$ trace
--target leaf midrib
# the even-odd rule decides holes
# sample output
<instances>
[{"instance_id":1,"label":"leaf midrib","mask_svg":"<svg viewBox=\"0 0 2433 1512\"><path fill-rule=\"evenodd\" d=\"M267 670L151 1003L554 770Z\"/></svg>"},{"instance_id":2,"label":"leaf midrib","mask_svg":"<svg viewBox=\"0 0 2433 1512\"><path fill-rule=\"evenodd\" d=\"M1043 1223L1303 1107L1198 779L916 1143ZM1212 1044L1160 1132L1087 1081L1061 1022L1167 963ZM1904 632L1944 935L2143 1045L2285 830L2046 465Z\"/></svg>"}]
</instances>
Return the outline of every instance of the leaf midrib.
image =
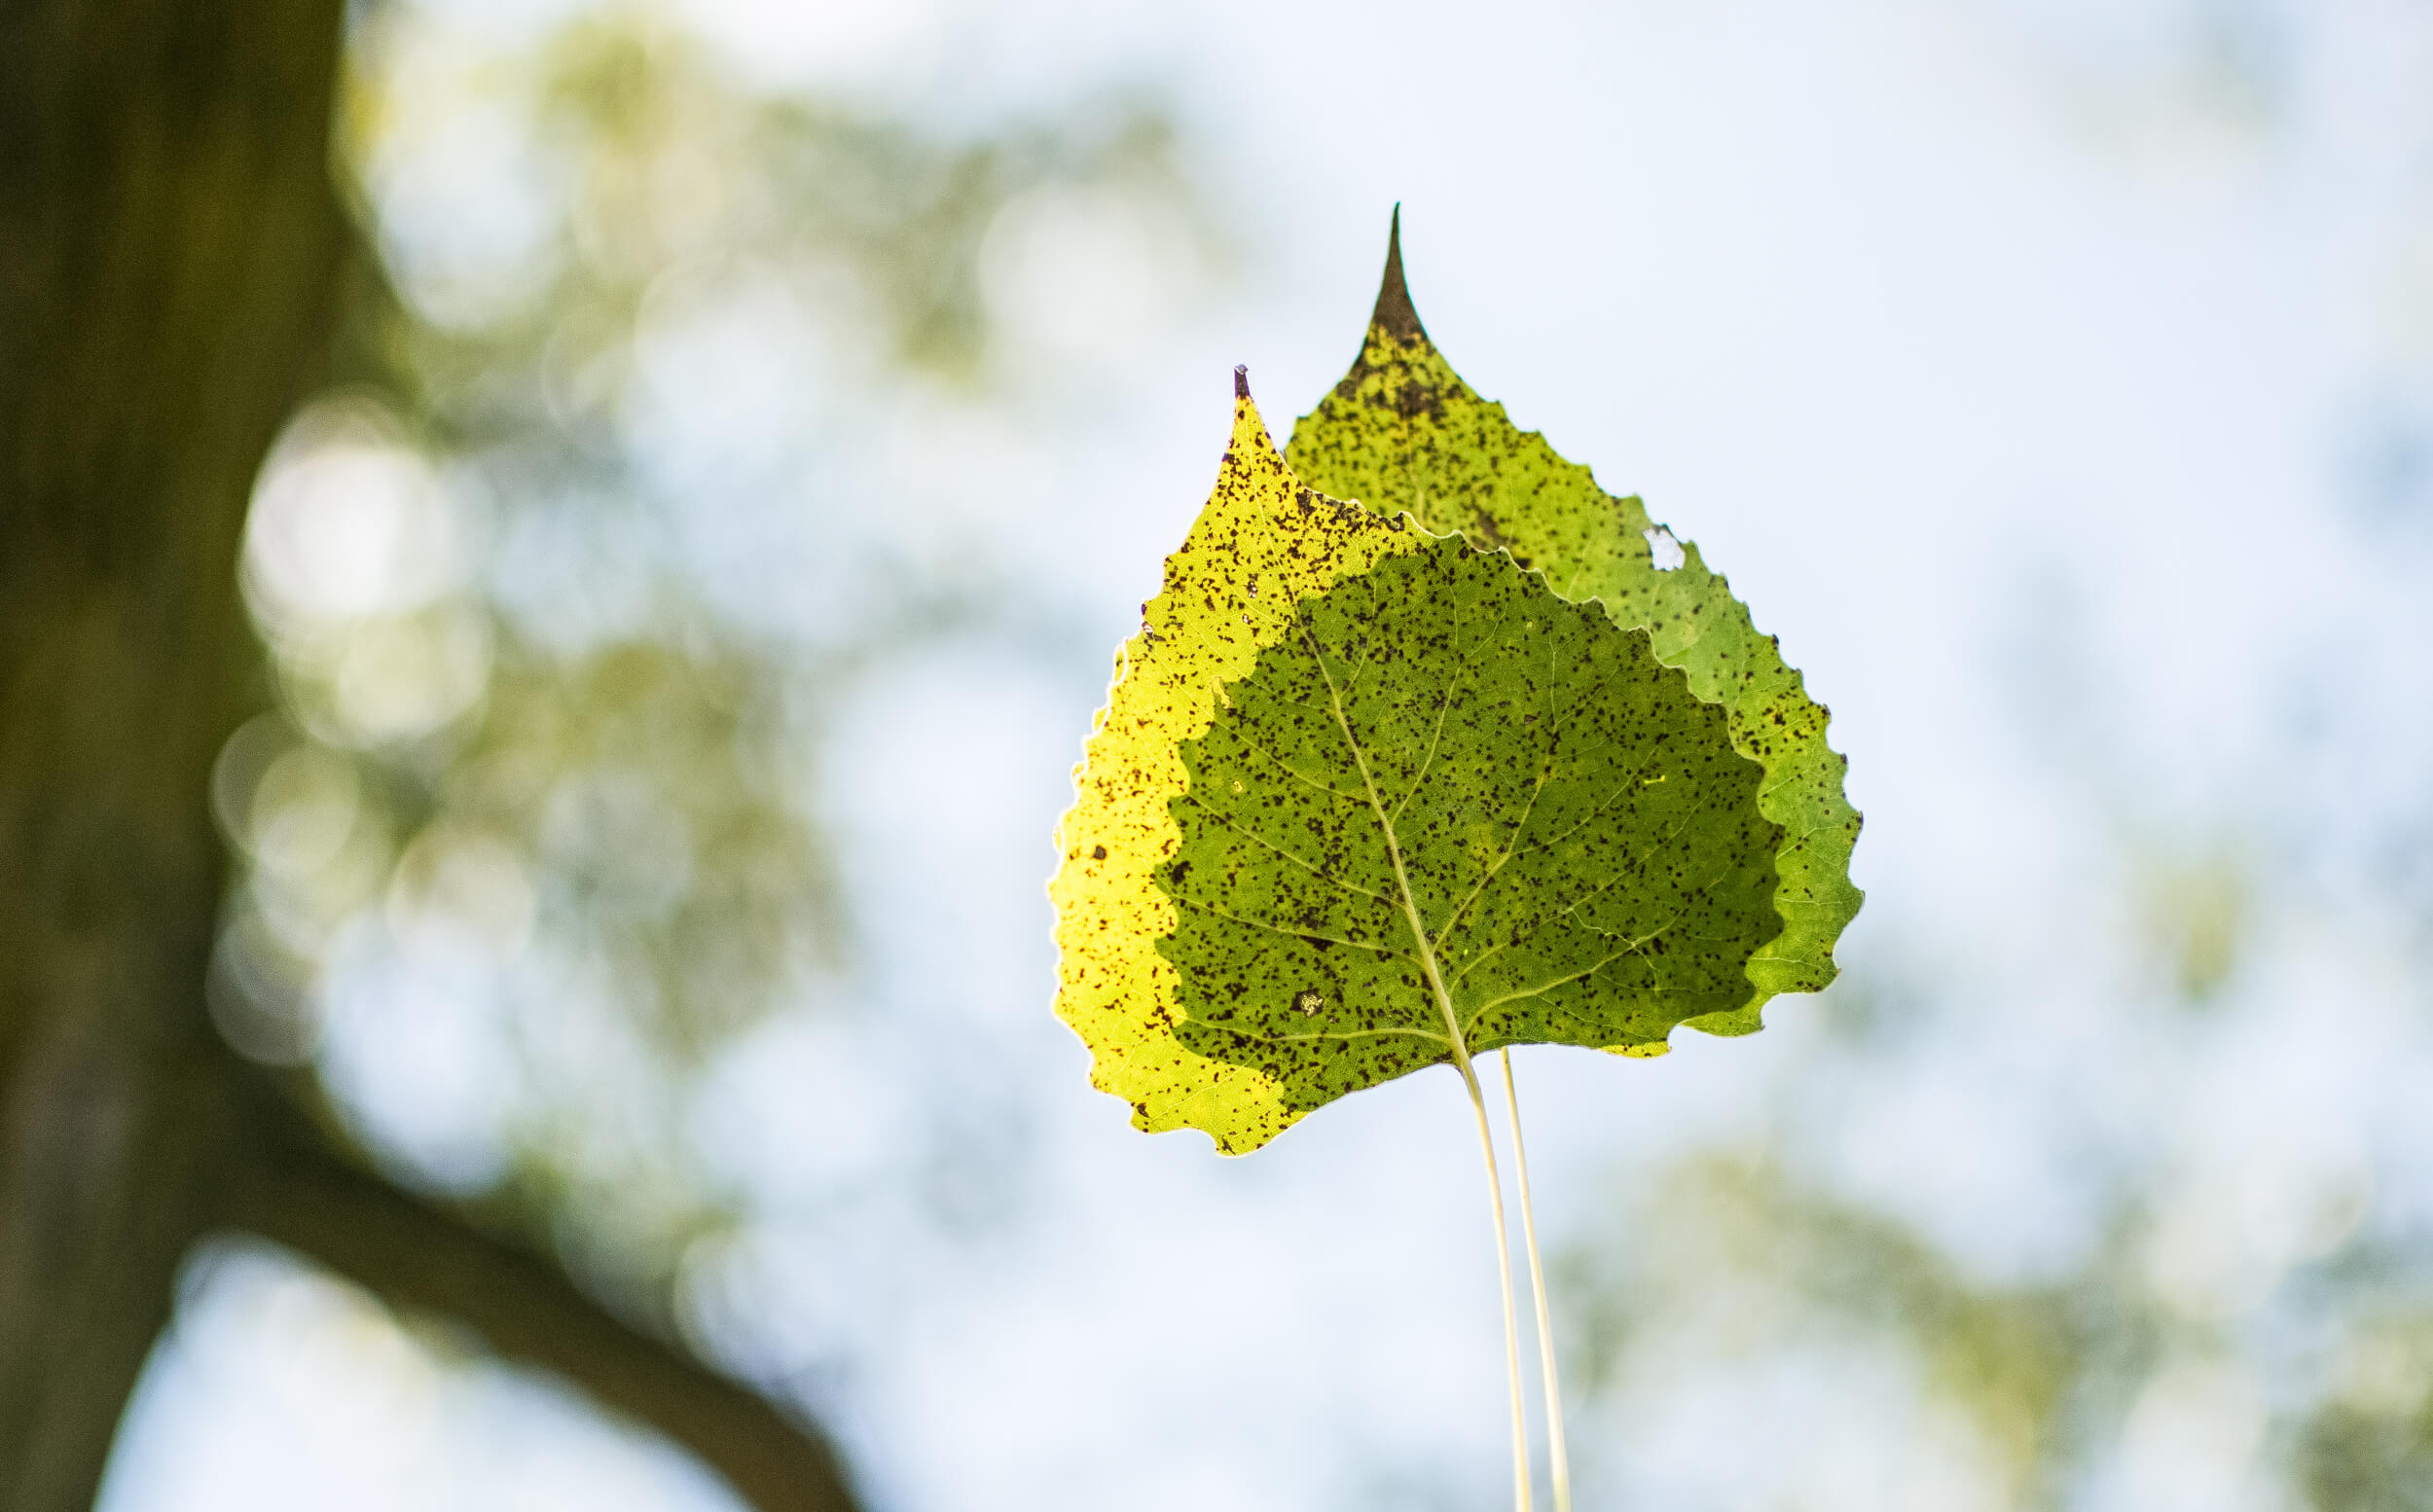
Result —
<instances>
[{"instance_id":1,"label":"leaf midrib","mask_svg":"<svg viewBox=\"0 0 2433 1512\"><path fill-rule=\"evenodd\" d=\"M1366 763L1362 746L1351 728L1340 693L1328 668L1325 656L1303 616L1296 614L1296 627L1309 649L1328 692L1334 717L1362 777L1372 811L1385 838L1400 902L1417 950L1418 958L1441 1015L1454 1062L1475 1101L1484 1106L1465 1036L1441 974L1434 946L1418 912L1395 830Z\"/></svg>"},{"instance_id":2,"label":"leaf midrib","mask_svg":"<svg viewBox=\"0 0 2433 1512\"><path fill-rule=\"evenodd\" d=\"M1396 881L1397 899L1386 899L1366 888L1352 889L1400 906L1416 946L1416 954L1445 1026L1446 1040L1464 1079L1474 1082L1463 1015L1456 1012L1439 964L1437 949L1474 900L1520 849L1528 818L1544 788L1547 774L1542 772L1521 818L1504 851L1447 919L1444 928L1433 940L1420 916L1404 864L1393 820L1417 793L1417 782L1389 816L1365 760L1363 747L1351 726L1341 692L1329 671L1325 651L1302 617L1296 615L1296 629L1310 652L1328 692L1333 716L1362 780L1366 800L1384 837ZM1655 929L1612 951L1584 970L1569 973L1499 996L1477 1006L1467 1018L1471 1028L1491 1009L1511 1002L1541 997L1558 987L1590 977L1614 961L1641 952L1679 921L1678 914ZM1660 754L1652 751L1616 785L1615 791L1563 833L1569 835L1591 822L1613 803L1629 791L1632 783ZM1642 864L1668 846L1705 806L1703 798L1641 857ZM1452 698L1449 691L1440 711L1428 757L1431 764ZM1588 896L1595 897L1622 880L1618 877ZM1364 948L1385 955L1404 954L1373 946ZM1559 837L1543 837L1535 846L1554 843ZM1434 1038L1434 1033L1416 1029L1403 1031ZM1498 945L1477 958L1481 959L1502 948ZM1576 911L1581 898L1564 912ZM1309 1037L1331 1037L1323 1033Z\"/></svg>"}]
</instances>

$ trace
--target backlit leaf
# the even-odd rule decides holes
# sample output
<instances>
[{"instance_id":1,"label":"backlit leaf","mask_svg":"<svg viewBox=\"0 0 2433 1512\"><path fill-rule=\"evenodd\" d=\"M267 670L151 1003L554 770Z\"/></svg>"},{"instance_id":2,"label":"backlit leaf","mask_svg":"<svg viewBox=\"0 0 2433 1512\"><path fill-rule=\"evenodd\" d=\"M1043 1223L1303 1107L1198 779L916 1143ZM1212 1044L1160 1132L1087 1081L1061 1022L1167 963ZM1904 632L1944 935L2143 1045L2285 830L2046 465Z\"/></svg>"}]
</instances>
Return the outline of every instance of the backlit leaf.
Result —
<instances>
[{"instance_id":1,"label":"backlit leaf","mask_svg":"<svg viewBox=\"0 0 2433 1512\"><path fill-rule=\"evenodd\" d=\"M1285 467L1245 396L1216 490L1125 649L1059 837L1060 1013L1093 1049L1095 1084L1129 1100L1142 1129L1202 1128L1229 1154L1255 1148L1313 1107L1384 1079L1506 1044L1548 1041L1651 1053L1685 1019L1734 1010L1750 995L1750 962L1782 926L1773 902L1781 829L1759 812L1760 766L1732 750L1725 713L1654 657L1648 634L1558 595L1508 555L1313 493Z\"/></svg>"},{"instance_id":2,"label":"backlit leaf","mask_svg":"<svg viewBox=\"0 0 2433 1512\"><path fill-rule=\"evenodd\" d=\"M1393 514L1409 513L1424 528L1507 549L1567 599L1599 601L1616 624L1648 631L1658 662L1683 669L1696 697L1725 705L1734 747L1765 769L1761 810L1787 832L1775 901L1786 927L1751 965L1745 1001L1698 1020L1695 1026L1722 1034L1754 1031L1762 1003L1775 993L1818 990L1834 979L1833 945L1862 902L1847 870L1861 819L1842 795L1844 761L1826 744L1827 709L1809 700L1773 637L1760 634L1724 577L1709 570L1693 543L1678 542L1650 520L1639 498L1607 494L1585 467L1560 457L1540 434L1513 426L1502 406L1477 397L1433 344L1418 320L1403 280L1397 228L1381 291L1360 358L1343 380L1294 430L1287 457L1309 486Z\"/></svg>"}]
</instances>

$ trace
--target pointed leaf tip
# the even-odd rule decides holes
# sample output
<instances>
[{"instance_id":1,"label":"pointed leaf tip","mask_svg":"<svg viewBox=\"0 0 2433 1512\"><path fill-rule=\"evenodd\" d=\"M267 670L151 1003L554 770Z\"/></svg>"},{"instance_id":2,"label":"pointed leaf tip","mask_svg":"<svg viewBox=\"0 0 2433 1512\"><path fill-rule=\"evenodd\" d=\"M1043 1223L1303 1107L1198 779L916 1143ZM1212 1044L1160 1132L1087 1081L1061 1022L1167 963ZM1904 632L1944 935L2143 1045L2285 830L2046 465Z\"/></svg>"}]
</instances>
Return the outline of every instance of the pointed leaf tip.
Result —
<instances>
[{"instance_id":1,"label":"pointed leaf tip","mask_svg":"<svg viewBox=\"0 0 2433 1512\"><path fill-rule=\"evenodd\" d=\"M1237 365L1233 371L1235 398L1240 399L1249 399L1250 393L1247 378L1247 365Z\"/></svg>"},{"instance_id":2,"label":"pointed leaf tip","mask_svg":"<svg viewBox=\"0 0 2433 1512\"><path fill-rule=\"evenodd\" d=\"M1638 498L1608 495L1587 469L1557 454L1540 433L1520 431L1502 406L1480 398L1426 339L1398 339L1394 317L1407 307L1397 236L1390 241L1385 282L1359 359L1319 407L1295 425L1286 462L1298 481L1324 497L1361 500L1381 513L1406 511L1425 532L1457 532L1530 564L1573 601L1599 601L1617 625L1649 633L1656 661L1684 671L1696 698L1727 707L1735 748L1767 769L1759 810L1792 837L1781 852L1778 902L1786 931L1750 962L1751 996L1739 1010L1699 1020L1696 1026L1725 1034L1755 1030L1761 1003L1776 993L1817 991L1834 979L1834 946L1863 901L1847 873L1860 819L1843 793L1845 762L1828 741L1828 710L1811 700L1773 637L1758 633L1747 608L1688 542L1658 529Z\"/></svg>"},{"instance_id":3,"label":"pointed leaf tip","mask_svg":"<svg viewBox=\"0 0 2433 1512\"><path fill-rule=\"evenodd\" d=\"M1398 225L1399 205L1395 207L1390 225L1389 246L1380 289L1372 314L1372 326L1400 341L1426 341L1426 335L1414 308L1406 285L1399 244Z\"/></svg>"}]
</instances>

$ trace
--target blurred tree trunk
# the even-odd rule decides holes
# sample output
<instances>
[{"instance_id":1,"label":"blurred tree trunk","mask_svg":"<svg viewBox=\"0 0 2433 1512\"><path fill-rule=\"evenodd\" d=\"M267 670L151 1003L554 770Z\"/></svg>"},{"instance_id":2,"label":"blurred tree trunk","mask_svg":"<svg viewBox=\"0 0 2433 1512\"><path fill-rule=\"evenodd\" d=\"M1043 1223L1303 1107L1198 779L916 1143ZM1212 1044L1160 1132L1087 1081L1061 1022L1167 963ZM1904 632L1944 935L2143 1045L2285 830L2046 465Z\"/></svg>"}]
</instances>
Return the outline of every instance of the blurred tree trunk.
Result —
<instances>
[{"instance_id":1,"label":"blurred tree trunk","mask_svg":"<svg viewBox=\"0 0 2433 1512\"><path fill-rule=\"evenodd\" d=\"M223 867L205 799L214 753L245 710L251 651L232 570L251 477L278 424L328 344L346 230L329 181L328 130L341 11L335 0L12 0L0 28L0 1505L25 1512L89 1506L120 1410L171 1306L177 1266L210 1219L237 1124L201 993Z\"/></svg>"},{"instance_id":2,"label":"blurred tree trunk","mask_svg":"<svg viewBox=\"0 0 2433 1512\"><path fill-rule=\"evenodd\" d=\"M234 1222L265 1232L404 1306L450 1311L508 1353L544 1363L687 1444L760 1506L842 1509L853 1504L824 1442L744 1390L599 1312L550 1264L371 1175L226 1050L210 1027L203 993L224 867L206 802L211 765L226 736L259 701L258 665L233 571L251 480L275 430L330 350L351 234L332 189L328 130L341 35L341 0L8 0L0 6L0 1512L79 1512L91 1503L125 1402L172 1306L179 1265L200 1236Z\"/></svg>"}]
</instances>

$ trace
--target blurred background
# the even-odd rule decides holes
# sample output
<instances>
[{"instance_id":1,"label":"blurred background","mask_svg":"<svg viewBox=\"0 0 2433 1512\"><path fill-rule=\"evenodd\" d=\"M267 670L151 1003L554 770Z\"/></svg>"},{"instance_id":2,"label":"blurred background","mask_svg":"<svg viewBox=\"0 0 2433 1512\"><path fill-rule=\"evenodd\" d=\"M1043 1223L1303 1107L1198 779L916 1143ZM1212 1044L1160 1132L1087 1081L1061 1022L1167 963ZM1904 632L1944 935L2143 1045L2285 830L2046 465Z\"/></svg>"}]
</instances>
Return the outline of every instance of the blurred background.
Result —
<instances>
[{"instance_id":1,"label":"blurred background","mask_svg":"<svg viewBox=\"0 0 2433 1512\"><path fill-rule=\"evenodd\" d=\"M211 959L211 1019L247 1058L307 1072L389 1175L528 1235L600 1301L821 1424L873 1510L1477 1508L1505 1494L1498 1299L1459 1084L1434 1071L1322 1112L1251 1160L1134 1132L1050 1012L1049 838L1110 661L1213 480L1239 361L1280 440L1356 354L1397 200L1417 307L1467 378L1705 551L1829 705L1866 825L1842 981L1740 1041L1684 1033L1665 1060L1519 1054L1584 1508L2403 1512L2433 1507L2433 10L2410 0L1869 0L1382 8L949 0L376 0L348 14L334 162L376 261L341 313L348 357L286 424L253 489L239 583L270 661L259 712L217 754L211 804L238 864ZM733 1507L719 1480L647 1427L266 1242L231 1234L195 1252L109 1462L108 1512L281 1508Z\"/></svg>"}]
</instances>

